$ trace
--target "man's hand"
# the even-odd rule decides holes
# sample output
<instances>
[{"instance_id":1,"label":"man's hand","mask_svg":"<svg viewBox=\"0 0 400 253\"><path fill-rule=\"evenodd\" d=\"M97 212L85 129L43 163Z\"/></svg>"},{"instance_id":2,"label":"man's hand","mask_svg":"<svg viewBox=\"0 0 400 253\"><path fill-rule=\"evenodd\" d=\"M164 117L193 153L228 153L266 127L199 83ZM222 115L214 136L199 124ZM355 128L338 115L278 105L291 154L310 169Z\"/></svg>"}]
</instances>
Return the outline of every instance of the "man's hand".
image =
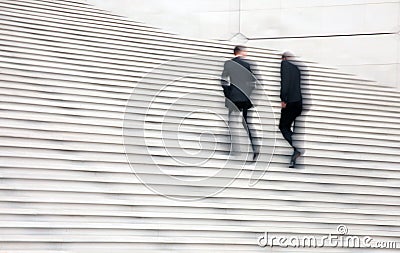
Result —
<instances>
[{"instance_id":1,"label":"man's hand","mask_svg":"<svg viewBox=\"0 0 400 253\"><path fill-rule=\"evenodd\" d=\"M286 103L282 101L281 104L281 108L286 108L287 103Z\"/></svg>"}]
</instances>

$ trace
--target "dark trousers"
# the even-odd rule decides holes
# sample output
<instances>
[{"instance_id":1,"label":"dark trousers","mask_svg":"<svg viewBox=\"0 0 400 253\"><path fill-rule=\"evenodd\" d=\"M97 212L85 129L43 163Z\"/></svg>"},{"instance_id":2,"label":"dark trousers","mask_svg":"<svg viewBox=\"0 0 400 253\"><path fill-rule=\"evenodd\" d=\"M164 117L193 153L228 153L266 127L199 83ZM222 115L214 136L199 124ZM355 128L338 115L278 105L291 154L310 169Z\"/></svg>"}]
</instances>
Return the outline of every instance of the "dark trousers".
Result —
<instances>
[{"instance_id":1,"label":"dark trousers","mask_svg":"<svg viewBox=\"0 0 400 253\"><path fill-rule=\"evenodd\" d=\"M294 132L295 128L295 121L297 117L301 114L302 110L302 103L303 102L299 101L297 102L293 102L287 103L286 108L282 108L281 112L281 116L279 124L279 128L283 136L288 143L296 150L296 148L293 144L292 136ZM293 124L293 132L291 129Z\"/></svg>"},{"instance_id":2,"label":"dark trousers","mask_svg":"<svg viewBox=\"0 0 400 253\"><path fill-rule=\"evenodd\" d=\"M252 131L249 127L248 118L248 108L239 108L239 110L243 112L242 124L246 131L248 135L249 139L251 143L253 152L258 152L257 148L253 139ZM231 125L231 115L233 111L234 110L229 109L228 117L229 121L229 125Z\"/></svg>"}]
</instances>

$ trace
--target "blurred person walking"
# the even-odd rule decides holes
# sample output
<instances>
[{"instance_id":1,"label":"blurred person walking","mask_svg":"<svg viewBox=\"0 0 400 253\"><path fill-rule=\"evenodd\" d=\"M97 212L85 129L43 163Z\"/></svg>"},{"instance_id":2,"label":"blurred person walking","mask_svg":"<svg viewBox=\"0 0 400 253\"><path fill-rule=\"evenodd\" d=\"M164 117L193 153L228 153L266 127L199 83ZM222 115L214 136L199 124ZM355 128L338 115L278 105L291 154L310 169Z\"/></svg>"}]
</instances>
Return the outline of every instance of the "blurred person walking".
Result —
<instances>
[{"instance_id":1,"label":"blurred person walking","mask_svg":"<svg viewBox=\"0 0 400 253\"><path fill-rule=\"evenodd\" d=\"M225 105L229 110L228 114L229 126L231 127L232 122L231 118L234 111L242 112L243 116L242 119L242 123L249 137L253 153L253 161L255 161L259 154L259 148L255 143L254 136L251 129L249 128L248 115L248 110L254 106L250 98L257 81L254 71L256 65L245 59L247 55L247 48L243 46L236 46L234 49L234 53L235 57L225 62L223 71L221 77L221 82L225 97Z\"/></svg>"},{"instance_id":2,"label":"blurred person walking","mask_svg":"<svg viewBox=\"0 0 400 253\"><path fill-rule=\"evenodd\" d=\"M293 149L293 153L290 161L289 168L294 168L296 164L296 160L301 154L297 147L294 146L292 138L295 128L295 122L297 117L301 115L303 108L301 88L301 72L298 66L294 62L294 56L291 52L286 52L282 54L282 59L280 71L281 81L280 97L281 101L281 116L279 124L279 128L283 136ZM291 130L293 125L293 131Z\"/></svg>"}]
</instances>

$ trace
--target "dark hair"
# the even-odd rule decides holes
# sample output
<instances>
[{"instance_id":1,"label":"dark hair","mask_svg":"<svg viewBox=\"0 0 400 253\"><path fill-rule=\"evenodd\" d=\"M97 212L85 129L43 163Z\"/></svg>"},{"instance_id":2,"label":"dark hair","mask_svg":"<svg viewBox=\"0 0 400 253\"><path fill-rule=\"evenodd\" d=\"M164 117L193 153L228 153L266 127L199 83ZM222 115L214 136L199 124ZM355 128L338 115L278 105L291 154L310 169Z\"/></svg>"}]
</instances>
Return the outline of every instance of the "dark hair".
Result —
<instances>
[{"instance_id":1,"label":"dark hair","mask_svg":"<svg viewBox=\"0 0 400 253\"><path fill-rule=\"evenodd\" d=\"M233 50L235 55L242 51L245 51L246 49L246 47L244 46L235 46L234 50Z\"/></svg>"},{"instance_id":2,"label":"dark hair","mask_svg":"<svg viewBox=\"0 0 400 253\"><path fill-rule=\"evenodd\" d=\"M284 52L282 55L282 59L287 58L295 57L294 56L294 54L292 52L288 51Z\"/></svg>"}]
</instances>

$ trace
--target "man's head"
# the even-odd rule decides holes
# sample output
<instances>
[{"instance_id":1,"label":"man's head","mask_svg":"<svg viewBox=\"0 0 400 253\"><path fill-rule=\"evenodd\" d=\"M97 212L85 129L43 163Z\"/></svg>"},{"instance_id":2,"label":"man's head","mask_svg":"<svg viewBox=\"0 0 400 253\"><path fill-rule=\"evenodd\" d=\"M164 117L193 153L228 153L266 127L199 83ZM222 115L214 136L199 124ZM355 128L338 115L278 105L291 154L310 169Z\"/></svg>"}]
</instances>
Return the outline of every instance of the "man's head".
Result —
<instances>
[{"instance_id":1,"label":"man's head","mask_svg":"<svg viewBox=\"0 0 400 253\"><path fill-rule=\"evenodd\" d=\"M282 56L282 60L293 60L295 56L294 55L292 52L288 51L287 51L283 53Z\"/></svg>"},{"instance_id":2,"label":"man's head","mask_svg":"<svg viewBox=\"0 0 400 253\"><path fill-rule=\"evenodd\" d=\"M244 46L236 46L234 49L234 55L237 56L243 56L243 57L247 56L247 48Z\"/></svg>"}]
</instances>

